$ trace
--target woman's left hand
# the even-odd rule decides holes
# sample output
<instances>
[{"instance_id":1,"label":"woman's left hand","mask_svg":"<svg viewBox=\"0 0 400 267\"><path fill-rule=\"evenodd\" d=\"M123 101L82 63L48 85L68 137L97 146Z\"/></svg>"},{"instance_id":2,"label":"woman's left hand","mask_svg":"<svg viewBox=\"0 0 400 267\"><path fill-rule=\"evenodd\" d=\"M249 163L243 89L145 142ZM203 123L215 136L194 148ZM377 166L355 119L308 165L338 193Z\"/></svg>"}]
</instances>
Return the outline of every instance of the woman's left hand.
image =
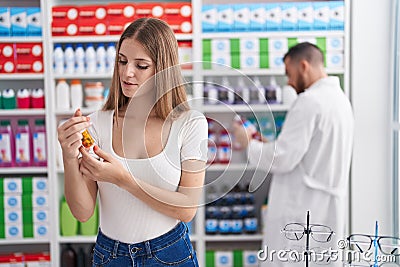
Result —
<instances>
[{"instance_id":1,"label":"woman's left hand","mask_svg":"<svg viewBox=\"0 0 400 267\"><path fill-rule=\"evenodd\" d=\"M109 154L100 149L98 146L94 146L93 150L96 155L103 159L103 162L91 156L85 148L81 147L80 151L82 155L82 159L80 163L80 171L82 175L91 180L96 181L105 182L109 182L118 185L122 183L124 177L126 177L126 170L119 161Z\"/></svg>"}]
</instances>

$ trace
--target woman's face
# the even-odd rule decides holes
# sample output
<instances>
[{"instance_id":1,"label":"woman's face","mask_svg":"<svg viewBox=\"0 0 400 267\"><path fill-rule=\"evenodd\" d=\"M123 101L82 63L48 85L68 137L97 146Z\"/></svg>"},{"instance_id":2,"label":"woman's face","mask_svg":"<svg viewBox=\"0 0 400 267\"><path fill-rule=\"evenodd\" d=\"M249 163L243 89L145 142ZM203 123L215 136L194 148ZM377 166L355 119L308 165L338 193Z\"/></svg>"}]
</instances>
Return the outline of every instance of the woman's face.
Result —
<instances>
[{"instance_id":1,"label":"woman's face","mask_svg":"<svg viewBox=\"0 0 400 267\"><path fill-rule=\"evenodd\" d=\"M122 90L123 95L130 98L134 96L140 96L150 92L154 92L154 82L145 82L155 74L155 65L143 47L140 43L133 39L125 39L122 43L120 49L118 57L118 68ZM139 90L140 87L145 84L146 85Z\"/></svg>"}]
</instances>

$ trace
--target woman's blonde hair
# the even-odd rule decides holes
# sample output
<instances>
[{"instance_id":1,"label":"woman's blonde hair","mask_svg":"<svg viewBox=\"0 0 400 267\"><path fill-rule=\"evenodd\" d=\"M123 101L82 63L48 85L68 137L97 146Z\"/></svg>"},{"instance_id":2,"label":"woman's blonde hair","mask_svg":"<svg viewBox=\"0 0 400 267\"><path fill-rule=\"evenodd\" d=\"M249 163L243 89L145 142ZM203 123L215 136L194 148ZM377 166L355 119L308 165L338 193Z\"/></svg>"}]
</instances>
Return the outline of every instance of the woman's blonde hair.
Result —
<instances>
[{"instance_id":1,"label":"woman's blonde hair","mask_svg":"<svg viewBox=\"0 0 400 267\"><path fill-rule=\"evenodd\" d=\"M178 58L178 43L172 30L167 23L159 19L153 18L141 18L131 23L122 34L117 44L115 64L112 81L109 94L106 102L103 107L103 110L114 110L115 115L118 116L118 111L123 107L129 103L129 98L123 95L120 80L118 68L118 56L122 42L127 39L133 39L139 42L144 48L155 65L155 76L156 102L154 108L156 116L164 120L170 115L173 117L179 116L179 114L189 109L184 84L184 80L182 76Z\"/></svg>"}]
</instances>

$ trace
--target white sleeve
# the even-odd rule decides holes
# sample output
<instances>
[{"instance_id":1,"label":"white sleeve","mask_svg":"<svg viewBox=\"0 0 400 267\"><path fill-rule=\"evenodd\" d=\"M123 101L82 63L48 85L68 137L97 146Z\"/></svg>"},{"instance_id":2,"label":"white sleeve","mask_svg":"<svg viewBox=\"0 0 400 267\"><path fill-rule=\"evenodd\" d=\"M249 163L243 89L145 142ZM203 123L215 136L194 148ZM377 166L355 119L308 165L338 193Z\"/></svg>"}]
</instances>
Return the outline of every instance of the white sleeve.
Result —
<instances>
[{"instance_id":1,"label":"white sleeve","mask_svg":"<svg viewBox=\"0 0 400 267\"><path fill-rule=\"evenodd\" d=\"M181 149L181 162L188 160L194 160L207 161L207 157L208 131L208 125L207 121L205 117L202 113L198 112L191 112L189 118L185 121L181 131L182 144Z\"/></svg>"}]
</instances>

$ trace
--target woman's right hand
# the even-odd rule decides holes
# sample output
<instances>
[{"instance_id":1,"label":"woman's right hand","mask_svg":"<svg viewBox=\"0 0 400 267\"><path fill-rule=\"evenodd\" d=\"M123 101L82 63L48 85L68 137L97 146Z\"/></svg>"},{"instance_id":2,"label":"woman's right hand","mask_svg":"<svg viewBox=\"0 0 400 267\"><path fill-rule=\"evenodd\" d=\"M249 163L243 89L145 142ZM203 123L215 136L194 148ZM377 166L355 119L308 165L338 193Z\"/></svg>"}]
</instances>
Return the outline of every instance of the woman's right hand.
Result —
<instances>
[{"instance_id":1,"label":"woman's right hand","mask_svg":"<svg viewBox=\"0 0 400 267\"><path fill-rule=\"evenodd\" d=\"M90 117L82 116L80 109L77 109L72 117L64 123L58 127L57 131L58 135L58 140L61 146L63 153L63 157L66 159L76 159L80 153L79 149L82 145L81 141L83 136L82 135L82 131L90 126Z\"/></svg>"}]
</instances>

